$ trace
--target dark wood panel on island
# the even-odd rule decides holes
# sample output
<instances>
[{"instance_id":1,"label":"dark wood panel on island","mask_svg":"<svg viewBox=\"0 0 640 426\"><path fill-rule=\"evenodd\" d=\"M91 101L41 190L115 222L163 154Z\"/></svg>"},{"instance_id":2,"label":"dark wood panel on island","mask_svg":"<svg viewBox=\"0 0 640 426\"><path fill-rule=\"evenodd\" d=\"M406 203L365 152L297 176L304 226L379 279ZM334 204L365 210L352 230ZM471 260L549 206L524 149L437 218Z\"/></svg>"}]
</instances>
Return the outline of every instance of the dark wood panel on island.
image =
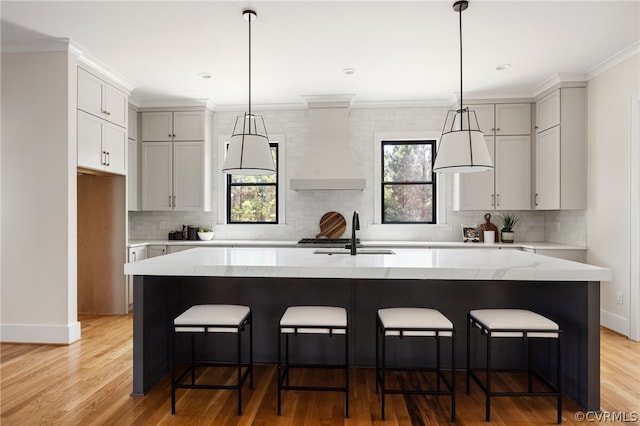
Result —
<instances>
[{"instance_id":1,"label":"dark wood panel on island","mask_svg":"<svg viewBox=\"0 0 640 426\"><path fill-rule=\"evenodd\" d=\"M402 279L296 278L257 277L173 276L140 275L135 277L134 346L134 395L142 395L168 373L168 336L171 320L193 304L214 303L248 304L253 310L255 362L272 364L276 362L277 323L288 305L329 305L346 307L349 313L352 364L356 366L374 366L374 319L377 308L395 306L423 306L438 309L452 320L457 331L456 346L456 367L464 369L466 349L466 314L470 309L489 308L521 308L534 310L556 321L565 332L564 385L565 393L586 409L598 410L600 406L600 366L599 321L600 283L596 281L546 281ZM312 354L328 361L340 356L316 342L312 336L304 336L308 341L293 356L303 358ZM397 362L411 364L410 354L421 350L422 344L406 339L398 350L389 354ZM519 350L501 350L498 345L498 360L510 367L521 367L524 358ZM535 362L544 371L554 371L552 351L538 350L542 355ZM223 344L208 348L222 359L227 355Z\"/></svg>"}]
</instances>

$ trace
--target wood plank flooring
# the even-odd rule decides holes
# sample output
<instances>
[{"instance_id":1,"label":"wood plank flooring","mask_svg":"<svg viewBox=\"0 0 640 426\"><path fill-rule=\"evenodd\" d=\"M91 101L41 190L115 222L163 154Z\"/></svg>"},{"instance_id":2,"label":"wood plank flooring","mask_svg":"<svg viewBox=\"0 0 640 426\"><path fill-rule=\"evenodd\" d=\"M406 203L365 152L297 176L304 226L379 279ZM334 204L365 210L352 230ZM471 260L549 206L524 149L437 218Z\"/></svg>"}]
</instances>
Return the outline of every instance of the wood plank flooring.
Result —
<instances>
[{"instance_id":1,"label":"wood plank flooring","mask_svg":"<svg viewBox=\"0 0 640 426\"><path fill-rule=\"evenodd\" d=\"M430 425L449 423L450 401L448 397L404 396L394 395L387 398L386 421L380 420L380 402L376 394L373 369L356 368L351 373L350 418L344 419L344 399L342 394L327 392L301 392L291 391L284 393L281 418L276 415L275 366L256 366L254 390L243 390L243 416L236 416L236 392L214 390L178 391L177 415L170 415L170 385L167 377L145 397L132 397L132 316L107 316L81 315L82 340L69 346L1 344L1 363L0 424L7 425L243 425ZM622 413L627 420L637 419L640 409L640 344L603 328L601 332L601 409L607 413ZM553 398L496 398L492 404L492 424L555 424L555 406ZM484 424L484 396L474 384L470 396L464 393L464 373L457 373L457 425ZM580 424L575 415L581 409L565 397L563 415L565 424ZM222 369L205 373L209 380L232 380L233 372ZM304 380L332 380L325 372L301 371ZM604 418L593 415L589 424L613 424ZM503 386L519 385L518 379L504 378ZM398 380L424 380L428 378L397 376Z\"/></svg>"}]
</instances>

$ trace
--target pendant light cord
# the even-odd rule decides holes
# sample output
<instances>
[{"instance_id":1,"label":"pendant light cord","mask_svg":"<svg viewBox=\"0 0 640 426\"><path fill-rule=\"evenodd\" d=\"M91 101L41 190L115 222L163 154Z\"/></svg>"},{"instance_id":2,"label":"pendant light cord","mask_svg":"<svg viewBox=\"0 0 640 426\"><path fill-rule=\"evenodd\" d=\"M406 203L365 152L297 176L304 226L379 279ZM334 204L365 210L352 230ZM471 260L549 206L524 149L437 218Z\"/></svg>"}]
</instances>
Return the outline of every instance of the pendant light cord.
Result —
<instances>
[{"instance_id":1,"label":"pendant light cord","mask_svg":"<svg viewBox=\"0 0 640 426\"><path fill-rule=\"evenodd\" d=\"M251 115L251 26L252 16L253 15L249 14L249 20L248 18L249 24L249 58L248 62L249 66L249 82L248 86L249 90L249 94L248 111L249 115Z\"/></svg>"},{"instance_id":2,"label":"pendant light cord","mask_svg":"<svg viewBox=\"0 0 640 426\"><path fill-rule=\"evenodd\" d=\"M463 8L460 4L459 13L459 45L460 67L460 109L461 113L460 120L460 130L463 131L463 70L463 58L462 35L462 14Z\"/></svg>"}]
</instances>

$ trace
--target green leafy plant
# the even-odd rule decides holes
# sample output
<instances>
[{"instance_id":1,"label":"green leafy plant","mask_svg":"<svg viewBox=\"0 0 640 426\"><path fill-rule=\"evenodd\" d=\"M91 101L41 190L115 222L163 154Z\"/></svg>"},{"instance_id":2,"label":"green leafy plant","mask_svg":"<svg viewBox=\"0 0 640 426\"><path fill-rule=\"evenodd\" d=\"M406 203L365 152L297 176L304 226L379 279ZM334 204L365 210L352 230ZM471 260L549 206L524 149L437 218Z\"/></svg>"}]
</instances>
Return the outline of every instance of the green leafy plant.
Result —
<instances>
[{"instance_id":1,"label":"green leafy plant","mask_svg":"<svg viewBox=\"0 0 640 426\"><path fill-rule=\"evenodd\" d=\"M510 233L518 222L520 220L514 215L508 213L506 214L501 216L502 224L503 228L502 230Z\"/></svg>"}]
</instances>

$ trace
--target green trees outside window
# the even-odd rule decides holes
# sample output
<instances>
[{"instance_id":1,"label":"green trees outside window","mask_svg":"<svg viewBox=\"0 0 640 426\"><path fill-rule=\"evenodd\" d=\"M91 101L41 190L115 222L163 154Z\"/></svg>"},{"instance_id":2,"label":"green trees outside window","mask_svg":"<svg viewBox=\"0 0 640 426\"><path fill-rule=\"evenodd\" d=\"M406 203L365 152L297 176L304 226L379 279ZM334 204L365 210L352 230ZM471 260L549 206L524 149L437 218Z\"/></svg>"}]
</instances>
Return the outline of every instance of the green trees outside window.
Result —
<instances>
[{"instance_id":1,"label":"green trees outside window","mask_svg":"<svg viewBox=\"0 0 640 426\"><path fill-rule=\"evenodd\" d=\"M278 172L274 174L261 176L253 176L227 175L227 223L231 223L278 224ZM278 161L278 143L271 143L270 145L273 158L277 169Z\"/></svg>"},{"instance_id":2,"label":"green trees outside window","mask_svg":"<svg viewBox=\"0 0 640 426\"><path fill-rule=\"evenodd\" d=\"M435 175L432 169L435 153L435 140L425 140L423 141L382 141L382 223L436 223L435 213L436 209L436 194Z\"/></svg>"}]
</instances>

